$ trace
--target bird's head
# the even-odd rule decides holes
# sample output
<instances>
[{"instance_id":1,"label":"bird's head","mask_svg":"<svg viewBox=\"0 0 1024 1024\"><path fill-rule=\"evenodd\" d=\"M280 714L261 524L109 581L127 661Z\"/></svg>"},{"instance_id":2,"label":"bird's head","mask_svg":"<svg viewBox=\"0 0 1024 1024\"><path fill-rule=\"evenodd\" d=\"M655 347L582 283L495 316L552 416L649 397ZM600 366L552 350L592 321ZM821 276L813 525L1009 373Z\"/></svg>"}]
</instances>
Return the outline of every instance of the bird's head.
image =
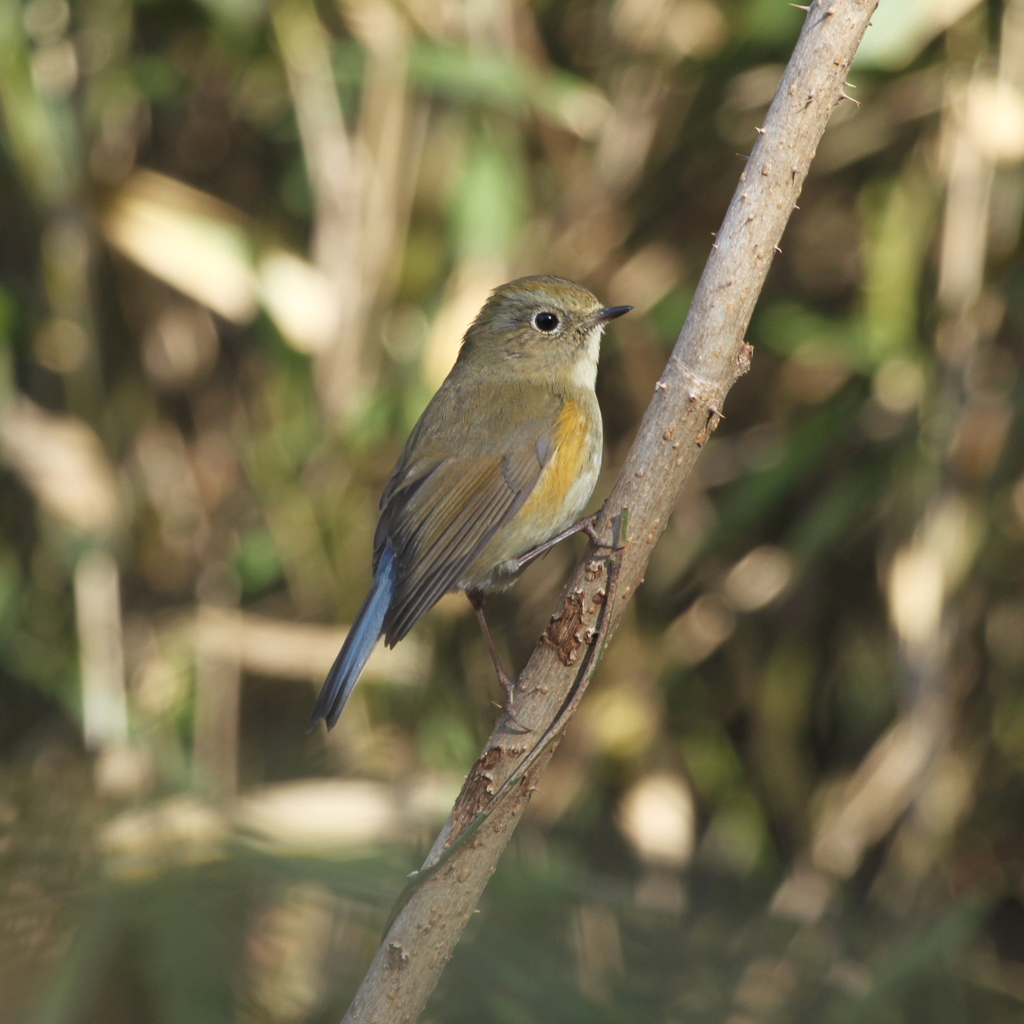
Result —
<instances>
[{"instance_id":1,"label":"bird's head","mask_svg":"<svg viewBox=\"0 0 1024 1024\"><path fill-rule=\"evenodd\" d=\"M466 333L460 359L501 358L519 364L525 372L591 371L595 371L600 337L605 323L631 310L631 306L604 307L587 288L566 279L553 276L531 276L514 280L495 289Z\"/></svg>"}]
</instances>

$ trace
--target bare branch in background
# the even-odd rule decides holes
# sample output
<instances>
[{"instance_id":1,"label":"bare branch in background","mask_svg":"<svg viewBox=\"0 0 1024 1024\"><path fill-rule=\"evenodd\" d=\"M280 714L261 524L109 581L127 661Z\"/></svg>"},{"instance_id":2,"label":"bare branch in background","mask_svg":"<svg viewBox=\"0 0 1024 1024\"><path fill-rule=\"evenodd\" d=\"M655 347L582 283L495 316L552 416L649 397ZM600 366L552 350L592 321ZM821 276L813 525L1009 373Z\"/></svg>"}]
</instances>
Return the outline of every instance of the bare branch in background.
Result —
<instances>
[{"instance_id":1,"label":"bare branch in background","mask_svg":"<svg viewBox=\"0 0 1024 1024\"><path fill-rule=\"evenodd\" d=\"M873 0L819 0L810 7L805 25L714 245L685 324L599 523L606 534L628 517L628 546L621 552L614 597L609 605L609 562L590 549L570 581L561 608L520 677L518 715L533 731L527 735L502 718L466 781L459 798L426 863L441 862L411 892L392 923L347 1014L346 1023L415 1020L426 1003L552 752L549 746L520 777L521 766L552 721L560 734L568 719L560 711L584 685L597 660L591 644L599 626L604 643L642 579L651 554L698 454L720 419L725 394L749 365L751 351L744 338L751 314L829 116L842 97L848 69L876 4ZM444 851L487 808L491 817L445 859ZM516 780L506 799L491 809L490 799L509 779Z\"/></svg>"},{"instance_id":2,"label":"bare branch in background","mask_svg":"<svg viewBox=\"0 0 1024 1024\"><path fill-rule=\"evenodd\" d=\"M74 581L76 614L80 651L83 733L87 745L94 750L109 746L125 746L128 740L128 714L122 634L120 582L117 563L107 551L101 548L85 553L76 563Z\"/></svg>"},{"instance_id":3,"label":"bare branch in background","mask_svg":"<svg viewBox=\"0 0 1024 1024\"><path fill-rule=\"evenodd\" d=\"M286 67L315 208L312 245L313 261L330 279L336 301L335 320L327 343L317 357L316 380L321 406L330 421L348 417L359 395L363 341L371 313L393 280L394 261L404 238L425 124L415 112L405 83L410 31L399 13L386 1L341 7L355 37L364 45L367 62L360 115L355 130L347 129L332 70L331 40L313 5L305 0L282 0L273 7L273 23Z\"/></svg>"}]
</instances>

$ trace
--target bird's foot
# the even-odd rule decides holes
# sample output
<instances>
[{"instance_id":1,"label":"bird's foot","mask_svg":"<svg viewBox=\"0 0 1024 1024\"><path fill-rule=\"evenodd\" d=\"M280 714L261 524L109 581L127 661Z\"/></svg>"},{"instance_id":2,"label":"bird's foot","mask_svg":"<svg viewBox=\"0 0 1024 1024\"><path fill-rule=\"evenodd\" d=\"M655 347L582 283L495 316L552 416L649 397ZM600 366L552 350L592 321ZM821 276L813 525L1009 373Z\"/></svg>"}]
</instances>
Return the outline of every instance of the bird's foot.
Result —
<instances>
[{"instance_id":1,"label":"bird's foot","mask_svg":"<svg viewBox=\"0 0 1024 1024\"><path fill-rule=\"evenodd\" d=\"M575 526L576 532L584 532L595 547L603 548L612 552L620 552L624 550L627 545L604 541L596 532L595 525L600 512L594 514L579 521Z\"/></svg>"},{"instance_id":2,"label":"bird's foot","mask_svg":"<svg viewBox=\"0 0 1024 1024\"><path fill-rule=\"evenodd\" d=\"M502 705L502 709L512 723L518 728L526 732L533 732L531 728L519 719L515 712L514 699L515 680L511 679L500 667L498 673L499 683L505 693L505 699Z\"/></svg>"},{"instance_id":3,"label":"bird's foot","mask_svg":"<svg viewBox=\"0 0 1024 1024\"><path fill-rule=\"evenodd\" d=\"M505 671L492 636L483 610L484 598L482 594L477 592L466 592L476 614L500 685L505 693L505 700L501 706L511 722L524 731L528 732L533 731L516 716L514 708L514 695L515 681Z\"/></svg>"}]
</instances>

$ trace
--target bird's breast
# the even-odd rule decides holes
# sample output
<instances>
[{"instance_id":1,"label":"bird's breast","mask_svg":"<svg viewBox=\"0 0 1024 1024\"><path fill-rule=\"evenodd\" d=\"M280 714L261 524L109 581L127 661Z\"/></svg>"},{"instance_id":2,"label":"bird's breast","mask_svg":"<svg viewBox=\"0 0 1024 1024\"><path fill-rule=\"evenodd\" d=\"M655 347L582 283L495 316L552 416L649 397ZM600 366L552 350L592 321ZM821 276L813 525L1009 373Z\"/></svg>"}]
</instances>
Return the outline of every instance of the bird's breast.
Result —
<instances>
[{"instance_id":1,"label":"bird's breast","mask_svg":"<svg viewBox=\"0 0 1024 1024\"><path fill-rule=\"evenodd\" d=\"M600 420L595 423L592 410L586 410L575 399L566 399L553 431L553 450L532 491L513 521L535 536L528 538L527 547L535 546L572 523L582 511L591 495L600 469L602 440Z\"/></svg>"}]
</instances>

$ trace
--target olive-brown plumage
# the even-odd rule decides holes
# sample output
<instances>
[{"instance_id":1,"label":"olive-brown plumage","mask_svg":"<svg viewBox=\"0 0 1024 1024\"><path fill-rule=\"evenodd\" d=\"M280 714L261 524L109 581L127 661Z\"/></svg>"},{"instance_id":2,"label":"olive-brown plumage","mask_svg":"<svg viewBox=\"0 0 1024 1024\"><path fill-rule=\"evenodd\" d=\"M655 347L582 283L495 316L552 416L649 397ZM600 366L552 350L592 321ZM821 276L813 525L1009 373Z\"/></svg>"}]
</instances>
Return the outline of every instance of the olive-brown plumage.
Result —
<instances>
[{"instance_id":1,"label":"olive-brown plumage","mask_svg":"<svg viewBox=\"0 0 1024 1024\"><path fill-rule=\"evenodd\" d=\"M467 331L455 365L414 428L380 500L381 514L374 541L374 583L317 701L311 725L323 716L332 727L380 634L390 647L403 638L419 618L446 592L469 591L493 650L479 607L484 593L511 585L522 566L522 557L574 524L589 501L600 467L603 442L601 416L594 391L600 338L604 324L632 307L604 308L586 288L560 277L540 276L517 279L495 290ZM503 685L510 685L496 661Z\"/></svg>"}]
</instances>

